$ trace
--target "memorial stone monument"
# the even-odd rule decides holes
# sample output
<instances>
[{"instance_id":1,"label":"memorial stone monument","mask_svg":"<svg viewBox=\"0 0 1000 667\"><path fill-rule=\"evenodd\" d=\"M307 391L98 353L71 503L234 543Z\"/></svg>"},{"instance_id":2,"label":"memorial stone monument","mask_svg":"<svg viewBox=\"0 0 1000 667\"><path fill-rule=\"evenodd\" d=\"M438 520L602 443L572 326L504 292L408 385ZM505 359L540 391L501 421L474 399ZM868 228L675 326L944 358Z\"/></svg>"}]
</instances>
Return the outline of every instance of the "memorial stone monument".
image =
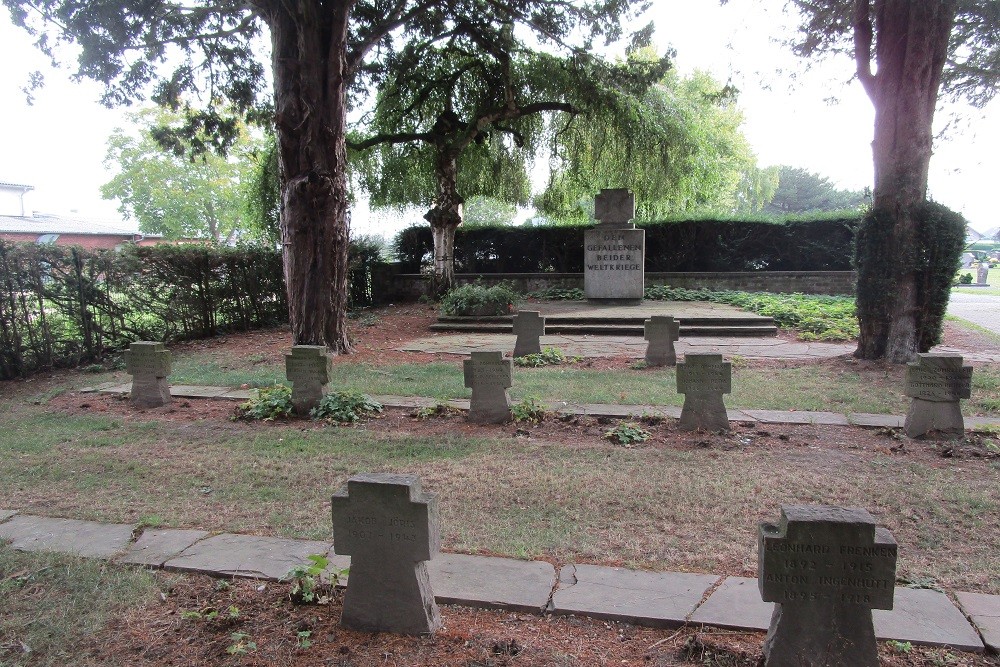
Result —
<instances>
[{"instance_id":1,"label":"memorial stone monument","mask_svg":"<svg viewBox=\"0 0 1000 667\"><path fill-rule=\"evenodd\" d=\"M679 337L679 321L670 316L662 316L654 315L644 323L644 337L648 342L645 357L647 366L672 366L677 364L674 343Z\"/></svg>"},{"instance_id":2,"label":"memorial stone monument","mask_svg":"<svg viewBox=\"0 0 1000 667\"><path fill-rule=\"evenodd\" d=\"M988 286L989 263L985 261L981 261L979 266L977 270L977 284L979 285Z\"/></svg>"},{"instance_id":3,"label":"memorial stone monument","mask_svg":"<svg viewBox=\"0 0 1000 667\"><path fill-rule=\"evenodd\" d=\"M127 373L132 374L132 383L130 401L133 405L140 407L158 407L171 402L168 379L171 369L171 354L162 342L146 341L136 341L131 343L129 349L124 352Z\"/></svg>"},{"instance_id":4,"label":"memorial stone monument","mask_svg":"<svg viewBox=\"0 0 1000 667\"><path fill-rule=\"evenodd\" d=\"M729 431L728 415L723 400L723 394L731 393L731 363L722 361L722 354L698 353L690 353L685 356L685 360L677 365L676 372L677 392L685 395L682 411L678 426L683 430L695 430L699 428L710 431Z\"/></svg>"},{"instance_id":5,"label":"memorial stone monument","mask_svg":"<svg viewBox=\"0 0 1000 667\"><path fill-rule=\"evenodd\" d=\"M331 373L330 367L331 361L325 346L319 345L295 345L290 352L285 354L286 370L286 379L292 382L292 400L296 414L305 415L320 402Z\"/></svg>"},{"instance_id":6,"label":"memorial stone monument","mask_svg":"<svg viewBox=\"0 0 1000 667\"><path fill-rule=\"evenodd\" d=\"M764 647L765 667L877 667L879 663L871 609L892 609L897 555L897 545L889 531L876 525L870 514L865 509L822 506L782 506L780 524L761 523L758 544L758 583L763 602L776 602Z\"/></svg>"},{"instance_id":7,"label":"memorial stone monument","mask_svg":"<svg viewBox=\"0 0 1000 667\"><path fill-rule=\"evenodd\" d=\"M469 418L474 422L485 423L501 423L510 421L511 417L510 401L507 389L512 386L513 374L513 359L503 357L503 353L498 351L473 351L470 359L463 361L465 387L472 389Z\"/></svg>"},{"instance_id":8,"label":"memorial stone monument","mask_svg":"<svg viewBox=\"0 0 1000 667\"><path fill-rule=\"evenodd\" d=\"M599 222L596 228L585 231L585 295L588 301L599 303L636 304L642 302L644 287L644 231L636 229L631 221L635 215L635 196L627 189L603 189L595 200L595 216Z\"/></svg>"},{"instance_id":9,"label":"memorial stone monument","mask_svg":"<svg viewBox=\"0 0 1000 667\"><path fill-rule=\"evenodd\" d=\"M414 475L384 474L360 474L349 479L346 486L331 498L335 553L351 556L350 572L344 600L341 625L355 630L409 634L427 634L435 632L441 625L440 613L434 599L426 563L438 553L440 545L439 515L436 495L422 493L419 478Z\"/></svg>"},{"instance_id":10,"label":"memorial stone monument","mask_svg":"<svg viewBox=\"0 0 1000 667\"><path fill-rule=\"evenodd\" d=\"M517 335L513 356L518 357L530 354L541 354L540 337L545 333L545 318L540 316L539 311L519 311L513 318L513 332Z\"/></svg>"},{"instance_id":11,"label":"memorial stone monument","mask_svg":"<svg viewBox=\"0 0 1000 667\"><path fill-rule=\"evenodd\" d=\"M964 434L964 421L960 406L960 399L967 399L971 396L972 366L964 365L962 355L934 353L920 353L917 361L907 365L905 380L905 395L913 398L904 423L904 431L908 437L918 438L933 430L948 438L961 438Z\"/></svg>"}]
</instances>

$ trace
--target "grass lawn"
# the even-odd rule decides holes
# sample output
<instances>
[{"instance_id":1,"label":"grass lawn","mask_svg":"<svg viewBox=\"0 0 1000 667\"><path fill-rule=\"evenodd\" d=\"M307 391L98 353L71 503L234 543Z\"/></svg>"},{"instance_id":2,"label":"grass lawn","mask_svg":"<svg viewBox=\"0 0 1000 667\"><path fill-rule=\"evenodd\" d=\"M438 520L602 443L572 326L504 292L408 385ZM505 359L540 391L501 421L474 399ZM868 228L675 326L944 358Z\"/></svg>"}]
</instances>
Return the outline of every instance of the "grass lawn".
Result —
<instances>
[{"instance_id":1,"label":"grass lawn","mask_svg":"<svg viewBox=\"0 0 1000 667\"><path fill-rule=\"evenodd\" d=\"M969 288L953 287L952 291L961 293L1000 296L1000 267L989 270L987 280L990 287L984 288ZM973 277L973 282L975 282L976 274L976 269L960 269L959 274L971 273Z\"/></svg>"}]
</instances>

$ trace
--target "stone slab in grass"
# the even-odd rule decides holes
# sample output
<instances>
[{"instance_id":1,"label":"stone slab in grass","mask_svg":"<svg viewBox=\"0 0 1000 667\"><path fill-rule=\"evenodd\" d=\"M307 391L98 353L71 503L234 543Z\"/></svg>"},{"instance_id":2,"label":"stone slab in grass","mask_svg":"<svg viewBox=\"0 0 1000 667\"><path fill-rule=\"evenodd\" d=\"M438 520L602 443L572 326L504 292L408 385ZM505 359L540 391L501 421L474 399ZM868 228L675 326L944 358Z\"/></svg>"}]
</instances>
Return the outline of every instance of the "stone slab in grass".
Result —
<instances>
[{"instance_id":1,"label":"stone slab in grass","mask_svg":"<svg viewBox=\"0 0 1000 667\"><path fill-rule=\"evenodd\" d=\"M931 646L950 646L960 650L982 652L983 645L975 631L962 614L944 594L937 591L896 587L894 595L894 610L872 610L876 637L880 640L893 640ZM729 577L691 617L691 621L728 629L768 630L774 603L762 602L755 578Z\"/></svg>"},{"instance_id":2,"label":"stone slab in grass","mask_svg":"<svg viewBox=\"0 0 1000 667\"><path fill-rule=\"evenodd\" d=\"M882 414L858 413L849 413L847 416L849 423L860 426L884 428L902 428L905 418L901 416L886 415Z\"/></svg>"},{"instance_id":3,"label":"stone slab in grass","mask_svg":"<svg viewBox=\"0 0 1000 667\"><path fill-rule=\"evenodd\" d=\"M118 561L124 563L157 567L162 567L165 562L178 555L198 541L210 535L207 531L195 530L160 529L147 529Z\"/></svg>"},{"instance_id":4,"label":"stone slab in grass","mask_svg":"<svg viewBox=\"0 0 1000 667\"><path fill-rule=\"evenodd\" d=\"M848 418L843 414L828 412L796 411L754 410L746 409L742 411L762 423L787 424L810 424L839 425L846 426L851 424Z\"/></svg>"},{"instance_id":5,"label":"stone slab in grass","mask_svg":"<svg viewBox=\"0 0 1000 667\"><path fill-rule=\"evenodd\" d=\"M170 392L173 397L194 398L202 398L206 399L217 398L231 390L229 387L194 385L174 385L170 387Z\"/></svg>"},{"instance_id":6,"label":"stone slab in grass","mask_svg":"<svg viewBox=\"0 0 1000 667\"><path fill-rule=\"evenodd\" d=\"M975 593L957 592L956 596L960 605L979 631L986 645L994 652L1000 652L1000 596Z\"/></svg>"},{"instance_id":7,"label":"stone slab in grass","mask_svg":"<svg viewBox=\"0 0 1000 667\"><path fill-rule=\"evenodd\" d=\"M965 417L965 424L967 429L974 429L984 427L995 427L1000 426L1000 418L984 417Z\"/></svg>"},{"instance_id":8,"label":"stone slab in grass","mask_svg":"<svg viewBox=\"0 0 1000 667\"><path fill-rule=\"evenodd\" d=\"M681 410L679 406L624 405L605 404L563 403L552 407L557 411L562 413L589 416L624 418L647 416L654 416L679 418Z\"/></svg>"},{"instance_id":9,"label":"stone slab in grass","mask_svg":"<svg viewBox=\"0 0 1000 667\"><path fill-rule=\"evenodd\" d=\"M255 394L256 390L248 389L230 389L214 397L221 400L227 400L246 401L251 399Z\"/></svg>"},{"instance_id":10,"label":"stone slab in grass","mask_svg":"<svg viewBox=\"0 0 1000 667\"><path fill-rule=\"evenodd\" d=\"M428 562L428 570L436 601L443 604L456 604L482 608L501 609L539 613L547 605L556 577L555 569L550 563L539 561L526 561L502 558L456 554L440 554Z\"/></svg>"},{"instance_id":11,"label":"stone slab in grass","mask_svg":"<svg viewBox=\"0 0 1000 667\"><path fill-rule=\"evenodd\" d=\"M331 542L324 542L230 534L220 534L197 542L177 556L166 561L162 567L170 570L196 572L215 575L278 580L285 576L292 567L308 563L307 556L314 554L326 554L332 550Z\"/></svg>"},{"instance_id":12,"label":"stone slab in grass","mask_svg":"<svg viewBox=\"0 0 1000 667\"><path fill-rule=\"evenodd\" d=\"M9 519L18 514L17 510L8 510L0 509L0 523L1 523Z\"/></svg>"},{"instance_id":13,"label":"stone slab in grass","mask_svg":"<svg viewBox=\"0 0 1000 667\"><path fill-rule=\"evenodd\" d=\"M706 593L718 580L718 576L686 573L656 573L590 565L566 565L560 572L559 586L552 599L553 613L561 615L577 614L601 619L627 622L652 627L665 628L682 626Z\"/></svg>"},{"instance_id":14,"label":"stone slab in grass","mask_svg":"<svg viewBox=\"0 0 1000 667\"><path fill-rule=\"evenodd\" d=\"M80 388L78 393L92 393L105 392L113 388L121 386L121 383L117 381L109 381L97 385Z\"/></svg>"},{"instance_id":15,"label":"stone slab in grass","mask_svg":"<svg viewBox=\"0 0 1000 667\"><path fill-rule=\"evenodd\" d=\"M124 524L108 524L89 521L50 518L24 515L18 514L0 525L0 541L9 541L12 548L24 551L51 551L96 558L110 558L125 550L129 545L135 526Z\"/></svg>"},{"instance_id":16,"label":"stone slab in grass","mask_svg":"<svg viewBox=\"0 0 1000 667\"><path fill-rule=\"evenodd\" d=\"M983 652L984 646L978 634L962 613L943 592L933 590L902 588L896 587L893 611L873 610L873 618L877 637L882 640L888 639L930 646L949 646L962 651Z\"/></svg>"}]
</instances>

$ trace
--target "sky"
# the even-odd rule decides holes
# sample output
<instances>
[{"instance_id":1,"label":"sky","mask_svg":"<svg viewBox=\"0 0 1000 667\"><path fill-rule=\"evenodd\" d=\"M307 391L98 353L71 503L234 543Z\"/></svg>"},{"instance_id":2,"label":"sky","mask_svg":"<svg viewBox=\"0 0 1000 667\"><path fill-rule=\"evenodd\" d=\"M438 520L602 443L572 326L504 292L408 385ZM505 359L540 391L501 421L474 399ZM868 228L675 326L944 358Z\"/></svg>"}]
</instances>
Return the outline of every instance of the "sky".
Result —
<instances>
[{"instance_id":1,"label":"sky","mask_svg":"<svg viewBox=\"0 0 1000 667\"><path fill-rule=\"evenodd\" d=\"M724 7L715 0L658 0L642 22L652 20L656 28L654 40L658 50L676 49L675 66L682 74L701 69L740 88L739 104L745 115L744 132L755 150L760 165L785 164L818 172L842 188L859 189L872 186L871 138L874 112L858 81L852 81L853 63L847 59L817 63L808 70L779 40L792 34L795 16L783 13L784 0L732 0ZM107 138L116 126L126 125L123 109L107 109L98 103L102 87L90 81L71 82L67 70L52 70L47 59L35 51L28 36L11 24L6 12L0 14L0 54L5 65L0 71L0 121L0 181L35 186L25 201L34 211L120 221L116 203L102 200L98 189L115 173L104 166ZM993 190L1000 167L1000 101L995 101L982 111L948 105L935 116L939 127L957 110L965 120L963 127L936 142L930 177L930 195L936 200L965 214L973 228L982 231L1000 225ZM384 216L371 216L364 206L354 212L352 228L361 233L376 231L373 226L387 223ZM28 107L21 89L36 68L45 72L46 86L35 94L35 104Z\"/></svg>"}]
</instances>

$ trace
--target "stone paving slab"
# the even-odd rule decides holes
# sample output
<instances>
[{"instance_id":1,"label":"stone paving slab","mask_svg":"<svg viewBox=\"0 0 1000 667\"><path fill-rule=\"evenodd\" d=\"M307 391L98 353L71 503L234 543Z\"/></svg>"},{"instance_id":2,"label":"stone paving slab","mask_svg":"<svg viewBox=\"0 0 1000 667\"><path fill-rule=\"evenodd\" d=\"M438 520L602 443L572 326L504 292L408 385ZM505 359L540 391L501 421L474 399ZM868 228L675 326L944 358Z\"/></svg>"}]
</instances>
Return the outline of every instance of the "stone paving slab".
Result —
<instances>
[{"instance_id":1,"label":"stone paving slab","mask_svg":"<svg viewBox=\"0 0 1000 667\"><path fill-rule=\"evenodd\" d=\"M970 618L979 631L987 647L996 652L1000 652L1000 596L963 592L957 592L956 596L961 607Z\"/></svg>"},{"instance_id":2,"label":"stone paving slab","mask_svg":"<svg viewBox=\"0 0 1000 667\"><path fill-rule=\"evenodd\" d=\"M172 397L197 398L205 398L203 399L217 398L231 389L228 387L223 387L196 385L171 385L170 392Z\"/></svg>"},{"instance_id":3,"label":"stone paving slab","mask_svg":"<svg viewBox=\"0 0 1000 667\"><path fill-rule=\"evenodd\" d=\"M435 599L441 604L458 604L466 606L540 613L547 605L556 577L555 569L550 563L539 561L526 561L503 558L441 553L428 563L428 570Z\"/></svg>"},{"instance_id":4,"label":"stone paving slab","mask_svg":"<svg viewBox=\"0 0 1000 667\"><path fill-rule=\"evenodd\" d=\"M0 525L0 541L9 541L12 548L24 551L53 551L94 558L110 558L125 550L129 545L135 526L124 524L108 524L96 522L31 516L18 514Z\"/></svg>"},{"instance_id":5,"label":"stone paving slab","mask_svg":"<svg viewBox=\"0 0 1000 667\"><path fill-rule=\"evenodd\" d=\"M828 412L758 410L744 409L744 412L762 423L787 424L809 424L840 425L845 426L850 425L848 418L843 414Z\"/></svg>"},{"instance_id":6,"label":"stone paving slab","mask_svg":"<svg viewBox=\"0 0 1000 667\"><path fill-rule=\"evenodd\" d=\"M228 389L228 390L217 396L218 399L226 400L247 401L256 394L256 389Z\"/></svg>"},{"instance_id":7,"label":"stone paving slab","mask_svg":"<svg viewBox=\"0 0 1000 667\"><path fill-rule=\"evenodd\" d=\"M705 594L720 578L715 575L680 573L653 573L590 565L567 565L561 569L558 587L552 598L552 612L560 615L579 614L601 619L627 622L639 625L662 628L677 627L684 624L687 618L695 609Z\"/></svg>"},{"instance_id":8,"label":"stone paving slab","mask_svg":"<svg viewBox=\"0 0 1000 667\"><path fill-rule=\"evenodd\" d=\"M167 561L176 556L200 540L211 534L207 531L195 530L161 529L146 529L135 543L131 545L126 553L117 560L121 563L141 565L160 568Z\"/></svg>"},{"instance_id":9,"label":"stone paving slab","mask_svg":"<svg viewBox=\"0 0 1000 667\"><path fill-rule=\"evenodd\" d=\"M239 577L279 580L294 566L307 563L307 556L313 554L328 554L332 549L332 542L325 542L229 534L220 534L197 542L177 556L166 561L163 565L164 569Z\"/></svg>"},{"instance_id":10,"label":"stone paving slab","mask_svg":"<svg viewBox=\"0 0 1000 667\"><path fill-rule=\"evenodd\" d=\"M896 587L893 611L873 610L876 636L881 640L894 640L932 646L948 646L965 651L982 652L983 644L976 632L946 595L938 591ZM755 578L729 577L691 617L690 621L730 629L768 630L774 603L762 602Z\"/></svg>"},{"instance_id":11,"label":"stone paving slab","mask_svg":"<svg viewBox=\"0 0 1000 667\"><path fill-rule=\"evenodd\" d=\"M6 510L0 509L0 523L1 523L9 519L18 514L18 511L14 510Z\"/></svg>"},{"instance_id":12,"label":"stone paving slab","mask_svg":"<svg viewBox=\"0 0 1000 667\"><path fill-rule=\"evenodd\" d=\"M988 426L1000 426L1000 418L986 417L965 417L964 421L966 429L973 429Z\"/></svg>"},{"instance_id":13,"label":"stone paving slab","mask_svg":"<svg viewBox=\"0 0 1000 667\"><path fill-rule=\"evenodd\" d=\"M852 424L860 426L884 428L901 428L906 417L880 414L860 413L847 413L847 420Z\"/></svg>"}]
</instances>

